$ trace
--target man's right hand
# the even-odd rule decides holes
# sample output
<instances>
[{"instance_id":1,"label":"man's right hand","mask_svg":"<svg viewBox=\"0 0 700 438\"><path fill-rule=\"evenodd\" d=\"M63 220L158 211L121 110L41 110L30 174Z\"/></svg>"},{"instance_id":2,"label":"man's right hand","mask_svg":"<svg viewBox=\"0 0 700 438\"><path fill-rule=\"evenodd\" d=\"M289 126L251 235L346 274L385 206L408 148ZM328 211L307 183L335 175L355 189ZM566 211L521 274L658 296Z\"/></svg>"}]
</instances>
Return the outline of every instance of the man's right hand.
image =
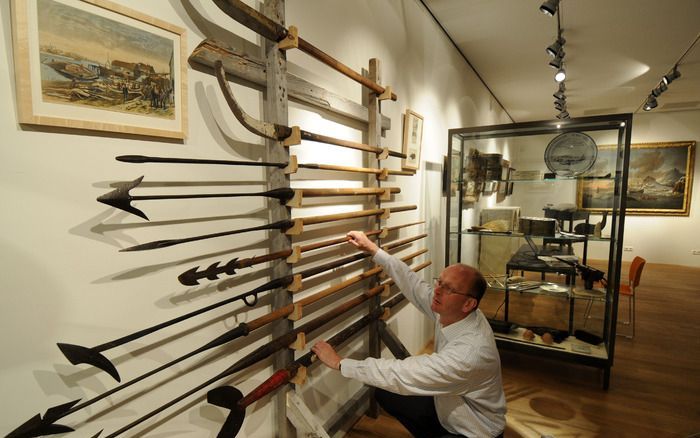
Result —
<instances>
[{"instance_id":1,"label":"man's right hand","mask_svg":"<svg viewBox=\"0 0 700 438\"><path fill-rule=\"evenodd\" d=\"M371 254L372 256L375 255L379 248L376 244L369 239L363 232L359 231L351 231L346 234L350 243L362 251Z\"/></svg>"}]
</instances>

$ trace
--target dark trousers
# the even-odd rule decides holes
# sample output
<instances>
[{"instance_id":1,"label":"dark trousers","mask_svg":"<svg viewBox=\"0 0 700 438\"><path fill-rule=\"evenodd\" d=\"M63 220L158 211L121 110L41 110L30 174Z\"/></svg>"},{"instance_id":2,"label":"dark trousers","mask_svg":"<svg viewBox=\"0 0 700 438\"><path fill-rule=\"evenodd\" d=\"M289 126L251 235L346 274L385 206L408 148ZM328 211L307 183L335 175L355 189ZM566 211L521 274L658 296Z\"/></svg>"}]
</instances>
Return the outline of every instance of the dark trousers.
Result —
<instances>
[{"instance_id":1,"label":"dark trousers","mask_svg":"<svg viewBox=\"0 0 700 438\"><path fill-rule=\"evenodd\" d=\"M375 398L380 406L389 414L394 417L416 438L435 438L460 437L460 435L450 434L440 423L435 408L433 397L429 396L410 396L400 395L376 388L375 393Z\"/></svg>"}]
</instances>

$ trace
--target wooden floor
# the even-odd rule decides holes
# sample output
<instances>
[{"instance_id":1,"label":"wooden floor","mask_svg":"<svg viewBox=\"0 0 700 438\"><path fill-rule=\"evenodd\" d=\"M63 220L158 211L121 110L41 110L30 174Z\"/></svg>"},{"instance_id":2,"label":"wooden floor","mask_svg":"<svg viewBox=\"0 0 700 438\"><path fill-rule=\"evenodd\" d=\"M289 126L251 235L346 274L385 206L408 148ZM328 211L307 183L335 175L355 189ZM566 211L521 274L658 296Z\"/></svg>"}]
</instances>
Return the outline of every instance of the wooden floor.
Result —
<instances>
[{"instance_id":1,"label":"wooden floor","mask_svg":"<svg viewBox=\"0 0 700 438\"><path fill-rule=\"evenodd\" d=\"M637 331L634 339L616 337L615 359L609 391L602 390L602 374L598 369L540 359L531 355L501 352L503 378L508 407L506 437L616 437L700 437L700 269L672 265L646 264L637 296ZM411 435L392 418L381 414L378 419L363 417L347 436L353 438L403 438ZM626 318L626 301L621 301L620 318ZM619 325L619 330L623 331L629 327ZM623 265L623 272L627 273L628 265Z\"/></svg>"}]
</instances>

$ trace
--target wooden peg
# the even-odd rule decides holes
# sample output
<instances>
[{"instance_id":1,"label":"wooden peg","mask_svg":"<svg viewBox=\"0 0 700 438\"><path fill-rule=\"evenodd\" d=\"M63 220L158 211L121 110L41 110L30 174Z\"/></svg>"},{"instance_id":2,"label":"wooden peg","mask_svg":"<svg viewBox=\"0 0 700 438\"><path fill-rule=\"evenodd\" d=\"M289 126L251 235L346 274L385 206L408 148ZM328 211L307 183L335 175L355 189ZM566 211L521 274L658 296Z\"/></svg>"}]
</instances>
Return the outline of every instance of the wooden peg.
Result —
<instances>
[{"instance_id":1,"label":"wooden peg","mask_svg":"<svg viewBox=\"0 0 700 438\"><path fill-rule=\"evenodd\" d=\"M392 87L388 85L387 85L383 88L385 88L384 92L379 95L378 96L378 100L384 100L391 99L392 91Z\"/></svg>"},{"instance_id":2,"label":"wooden peg","mask_svg":"<svg viewBox=\"0 0 700 438\"><path fill-rule=\"evenodd\" d=\"M301 256L301 246L297 245L294 245L292 249L292 253L291 255L287 257L286 262L290 264L294 264L298 262L300 260Z\"/></svg>"},{"instance_id":3,"label":"wooden peg","mask_svg":"<svg viewBox=\"0 0 700 438\"><path fill-rule=\"evenodd\" d=\"M292 312L287 318L292 321L296 321L302 318L303 314L303 306L297 303L293 303L293 310Z\"/></svg>"},{"instance_id":4,"label":"wooden peg","mask_svg":"<svg viewBox=\"0 0 700 438\"><path fill-rule=\"evenodd\" d=\"M303 191L298 189L294 191L294 196L288 201L284 204L288 207L299 208L302 206Z\"/></svg>"},{"instance_id":5,"label":"wooden peg","mask_svg":"<svg viewBox=\"0 0 700 438\"><path fill-rule=\"evenodd\" d=\"M287 147L301 144L301 136L300 129L297 125L292 127L292 132L288 137L283 140L283 146Z\"/></svg>"},{"instance_id":6,"label":"wooden peg","mask_svg":"<svg viewBox=\"0 0 700 438\"><path fill-rule=\"evenodd\" d=\"M382 170L381 168L381 172L377 177L377 179L381 181L387 180L389 176L389 169L387 168L383 168Z\"/></svg>"},{"instance_id":7,"label":"wooden peg","mask_svg":"<svg viewBox=\"0 0 700 438\"><path fill-rule=\"evenodd\" d=\"M380 151L382 152L377 152L377 160L384 160L388 159L389 155L389 150L388 148L384 148Z\"/></svg>"},{"instance_id":8,"label":"wooden peg","mask_svg":"<svg viewBox=\"0 0 700 438\"><path fill-rule=\"evenodd\" d=\"M295 49L299 47L298 28L292 25L293 26L289 26L287 35L283 40L279 41L278 46L279 50L285 51L291 49Z\"/></svg>"},{"instance_id":9,"label":"wooden peg","mask_svg":"<svg viewBox=\"0 0 700 438\"><path fill-rule=\"evenodd\" d=\"M303 385L306 383L307 379L307 368L303 366L300 366L297 371L294 377L290 379L290 382L295 384L298 385Z\"/></svg>"},{"instance_id":10,"label":"wooden peg","mask_svg":"<svg viewBox=\"0 0 700 438\"><path fill-rule=\"evenodd\" d=\"M301 332L299 333L298 333L296 338L294 342L288 346L290 349L300 351L298 350L303 350L306 346L305 333Z\"/></svg>"},{"instance_id":11,"label":"wooden peg","mask_svg":"<svg viewBox=\"0 0 700 438\"><path fill-rule=\"evenodd\" d=\"M293 174L297 172L298 170L298 160L296 155L290 155L288 165L283 169L285 174Z\"/></svg>"},{"instance_id":12,"label":"wooden peg","mask_svg":"<svg viewBox=\"0 0 700 438\"><path fill-rule=\"evenodd\" d=\"M297 274L293 276L293 278L292 282L287 288L288 291L294 293L300 291L302 288L302 276L301 274Z\"/></svg>"},{"instance_id":13,"label":"wooden peg","mask_svg":"<svg viewBox=\"0 0 700 438\"><path fill-rule=\"evenodd\" d=\"M391 309L389 308L384 308L384 311L382 315L379 319L383 321L384 321L388 320L391 316Z\"/></svg>"},{"instance_id":14,"label":"wooden peg","mask_svg":"<svg viewBox=\"0 0 700 438\"><path fill-rule=\"evenodd\" d=\"M389 284L385 284L381 293L380 294L381 297L385 298L389 296L390 294L391 287ZM391 310L387 308L386 310Z\"/></svg>"},{"instance_id":15,"label":"wooden peg","mask_svg":"<svg viewBox=\"0 0 700 438\"><path fill-rule=\"evenodd\" d=\"M389 188L385 188L379 197L380 201L387 201L391 200L391 191Z\"/></svg>"},{"instance_id":16,"label":"wooden peg","mask_svg":"<svg viewBox=\"0 0 700 438\"><path fill-rule=\"evenodd\" d=\"M379 216L379 219L385 220L390 218L390 214L391 212L389 208L385 208L383 213Z\"/></svg>"},{"instance_id":17,"label":"wooden peg","mask_svg":"<svg viewBox=\"0 0 700 438\"><path fill-rule=\"evenodd\" d=\"M294 224L294 225L285 231L286 236L287 235L300 235L303 231L303 219L299 218L293 220Z\"/></svg>"}]
</instances>

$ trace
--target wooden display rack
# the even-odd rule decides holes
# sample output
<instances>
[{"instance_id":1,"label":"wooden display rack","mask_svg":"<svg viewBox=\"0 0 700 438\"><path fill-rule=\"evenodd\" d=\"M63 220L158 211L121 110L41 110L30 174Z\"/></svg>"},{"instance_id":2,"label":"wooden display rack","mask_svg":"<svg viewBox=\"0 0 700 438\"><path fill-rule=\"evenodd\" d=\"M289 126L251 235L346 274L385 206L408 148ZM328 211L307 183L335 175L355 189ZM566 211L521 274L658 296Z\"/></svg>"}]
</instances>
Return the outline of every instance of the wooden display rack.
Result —
<instances>
[{"instance_id":1,"label":"wooden display rack","mask_svg":"<svg viewBox=\"0 0 700 438\"><path fill-rule=\"evenodd\" d=\"M366 187L381 188L381 182L391 174L408 174L402 171L390 171L380 166L381 161L389 157L389 149L380 147L382 131L391 128L391 121L380 114L380 100L395 98L390 87L385 86L381 95L367 88L366 107L355 103L287 73L285 51L298 48L298 31L290 25L289 36L278 44L265 39L264 46L258 53L265 53L264 59L256 60L249 55L255 51L250 42L236 39L231 45L212 40L205 40L193 52L189 59L190 63L205 70L221 59L226 73L263 86L266 91L264 118L266 122L288 125L288 98L310 106L367 124L367 144L379 151L368 155L370 163L378 172L368 173ZM294 436L287 419L293 424L299 436L330 437L326 431L292 388L288 385L273 396L276 435L283 438ZM290 175L296 171L296 157L289 154L289 146L301 143L300 131L295 127L291 136L283 141L266 140L267 161L291 163L286 169L271 168L268 172L268 189L290 187ZM304 221L299 221L298 231L271 234L270 252L296 249L288 259L275 262L270 275L276 278L292 274L292 264L299 260L298 247L293 248L290 236L301 233ZM348 417L362 415L358 407L369 405L369 415L377 416L377 408L372 389L361 391L361 396L347 403L332 422L338 424L347 422ZM369 327L369 354L379 358L381 338L392 340L392 352L399 341L388 334L384 322L374 322ZM276 370L287 367L294 361L293 351L305 348L305 337L300 335L288 350L274 354L273 365ZM291 315L273 323L272 338L290 332L302 313L301 306L296 306ZM272 311L293 305L293 293L301 289L301 278L296 279L286 293L273 294ZM285 0L265 0L262 13L278 23L284 23ZM286 205L270 204L270 222L291 219L290 208L300 206L302 196ZM365 77L376 84L381 84L379 60L371 59ZM381 202L391 199L389 188L369 199L367 209L381 209ZM369 229L380 229L382 219L388 219L388 214L369 217ZM380 294L369 298L371 312L380 305ZM304 384L306 373L303 368L292 383ZM383 232L377 239L387 236ZM376 279L369 287L376 286ZM335 429L334 423L327 428ZM235 47L246 48L241 51ZM367 265L372 266L369 259Z\"/></svg>"}]
</instances>

